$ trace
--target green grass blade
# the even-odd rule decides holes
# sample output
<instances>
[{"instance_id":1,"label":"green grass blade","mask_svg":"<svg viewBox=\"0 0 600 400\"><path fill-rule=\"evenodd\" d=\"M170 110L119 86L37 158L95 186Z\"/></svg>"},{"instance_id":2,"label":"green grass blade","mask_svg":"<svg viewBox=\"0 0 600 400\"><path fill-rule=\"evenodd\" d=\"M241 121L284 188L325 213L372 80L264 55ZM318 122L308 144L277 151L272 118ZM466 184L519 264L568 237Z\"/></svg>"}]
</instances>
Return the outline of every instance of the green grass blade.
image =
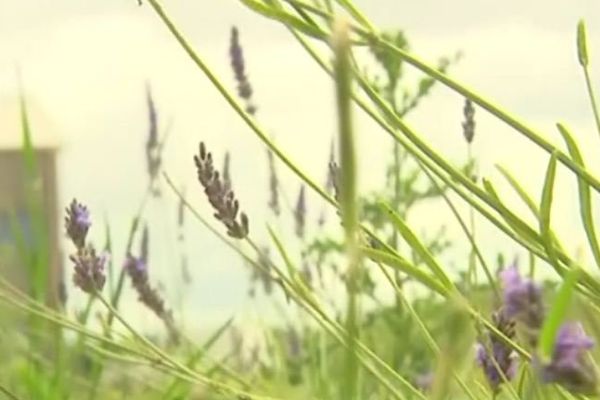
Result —
<instances>
[{"instance_id":1,"label":"green grass blade","mask_svg":"<svg viewBox=\"0 0 600 400\"><path fill-rule=\"evenodd\" d=\"M28 279L31 281L33 294L37 300L45 300L47 288L49 265L49 253L46 223L43 207L42 188L43 183L41 180L36 152L32 139L25 97L21 93L20 100L20 111L23 161L26 179L25 186L26 190L27 212L30 223L31 233L31 241L30 245L31 263L27 266L29 273Z\"/></svg>"},{"instance_id":2,"label":"green grass blade","mask_svg":"<svg viewBox=\"0 0 600 400\"><path fill-rule=\"evenodd\" d=\"M536 246L541 241L536 231L518 217L504 205L497 193L492 183L484 177L483 181L483 185L486 192L495 204L495 208L504 220L520 237Z\"/></svg>"},{"instance_id":3,"label":"green grass blade","mask_svg":"<svg viewBox=\"0 0 600 400\"><path fill-rule=\"evenodd\" d=\"M196 365L200 362L203 357L214 345L218 341L231 325L233 321L233 317L230 317L210 335L208 339L194 352L190 356L186 364L191 369L195 369ZM191 386L188 382L179 378L175 378L163 395L162 399L181 398L186 398L187 391ZM181 386L185 386L185 388L181 388Z\"/></svg>"},{"instance_id":4,"label":"green grass blade","mask_svg":"<svg viewBox=\"0 0 600 400\"><path fill-rule=\"evenodd\" d=\"M395 211L391 209L388 205L381 203L380 206L386 213L394 226L396 228L407 243L423 260L432 272L445 287L448 291L452 291L455 287L454 284L423 243L421 242L410 228Z\"/></svg>"},{"instance_id":5,"label":"green grass blade","mask_svg":"<svg viewBox=\"0 0 600 400\"><path fill-rule=\"evenodd\" d=\"M416 267L406 260L396 256L388 252L366 247L361 249L365 256L375 262L381 263L402 272L435 292L443 296L448 296L448 292L445 286L432 276Z\"/></svg>"},{"instance_id":6,"label":"green grass blade","mask_svg":"<svg viewBox=\"0 0 600 400\"><path fill-rule=\"evenodd\" d=\"M351 49L349 33L349 24L344 20L336 21L331 43L334 53L334 77L336 92L339 138L340 160L340 203L341 213L346 239L346 249L348 261L347 276L347 295L346 328L349 338L349 345L346 352L346 360L344 376L341 382L340 398L344 400L353 400L357 398L359 389L359 364L356 355L356 340L359 336L359 326L358 283L360 276L360 249L358 245L358 217L355 144L353 130L351 112L352 75L351 60Z\"/></svg>"},{"instance_id":7,"label":"green grass blade","mask_svg":"<svg viewBox=\"0 0 600 400\"><path fill-rule=\"evenodd\" d=\"M554 152L550 159L545 178L540 205L540 213L539 226L544 246L551 262L557 267L559 266L553 236L551 229L551 212L556 171L557 156Z\"/></svg>"},{"instance_id":8,"label":"green grass blade","mask_svg":"<svg viewBox=\"0 0 600 400\"><path fill-rule=\"evenodd\" d=\"M593 216L591 197L591 191L588 183L579 177L577 177L579 197L580 214L584 228L596 265L600 268L600 247L598 243ZM565 126L559 123L557 126L568 148L570 154L574 161L584 167L584 160L574 139Z\"/></svg>"},{"instance_id":9,"label":"green grass blade","mask_svg":"<svg viewBox=\"0 0 600 400\"><path fill-rule=\"evenodd\" d=\"M288 277L294 282L297 275L298 270L289 256L282 241L279 239L278 235L274 232L270 226L266 226L269 234L285 264L288 273Z\"/></svg>"},{"instance_id":10,"label":"green grass blade","mask_svg":"<svg viewBox=\"0 0 600 400\"><path fill-rule=\"evenodd\" d=\"M535 202L527 192L512 175L509 171L502 166L498 164L496 167L510 185L515 191L521 199L527 206L535 217L538 220L540 215L538 206Z\"/></svg>"}]
</instances>

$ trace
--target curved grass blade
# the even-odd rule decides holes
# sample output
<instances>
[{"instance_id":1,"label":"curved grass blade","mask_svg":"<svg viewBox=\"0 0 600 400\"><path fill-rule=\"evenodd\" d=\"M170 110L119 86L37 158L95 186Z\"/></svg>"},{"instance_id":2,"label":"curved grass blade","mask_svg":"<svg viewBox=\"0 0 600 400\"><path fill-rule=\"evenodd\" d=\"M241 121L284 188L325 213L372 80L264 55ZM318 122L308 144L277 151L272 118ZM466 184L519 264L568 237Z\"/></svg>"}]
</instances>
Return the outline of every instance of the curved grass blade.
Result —
<instances>
[{"instance_id":1,"label":"curved grass blade","mask_svg":"<svg viewBox=\"0 0 600 400\"><path fill-rule=\"evenodd\" d=\"M423 243L419 240L406 223L402 220L400 216L386 204L380 203L380 207L386 212L390 219L390 220L410 247L420 256L432 272L445 287L447 291L451 291L455 289L454 283L450 279L441 266L437 262L433 256Z\"/></svg>"},{"instance_id":2,"label":"curved grass blade","mask_svg":"<svg viewBox=\"0 0 600 400\"><path fill-rule=\"evenodd\" d=\"M580 212L581 217L584 228L596 264L600 269L600 247L598 243L593 216L591 198L591 193L589 185L586 181L578 177L577 179L578 185ZM575 141L565 126L559 123L557 126L567 146L571 156L575 162L583 166L584 162L583 158Z\"/></svg>"},{"instance_id":3,"label":"curved grass blade","mask_svg":"<svg viewBox=\"0 0 600 400\"><path fill-rule=\"evenodd\" d=\"M186 364L189 368L193 370L202 358L206 354L228 329L233 321L233 317L228 318L224 324L217 328L212 334L189 358ZM187 398L192 385L180 378L175 378L171 384L163 394L163 399L178 398ZM181 386L185 386L182 389Z\"/></svg>"},{"instance_id":4,"label":"curved grass blade","mask_svg":"<svg viewBox=\"0 0 600 400\"><path fill-rule=\"evenodd\" d=\"M540 213L539 226L544 246L551 262L558 270L560 267L556 251L554 244L554 240L551 229L551 212L555 179L556 172L557 154L553 153L550 159L545 178L540 206Z\"/></svg>"},{"instance_id":5,"label":"curved grass blade","mask_svg":"<svg viewBox=\"0 0 600 400\"><path fill-rule=\"evenodd\" d=\"M406 260L388 252L366 247L362 247L363 254L375 262L379 262L383 264L398 270L404 273L418 282L424 285L435 292L445 297L447 297L449 293L445 286L432 276L416 267Z\"/></svg>"},{"instance_id":6,"label":"curved grass blade","mask_svg":"<svg viewBox=\"0 0 600 400\"><path fill-rule=\"evenodd\" d=\"M500 215L505 221L520 237L537 246L540 242L540 238L536 231L519 218L503 204L492 183L487 179L483 177L483 185L486 192L493 200L496 204L496 208Z\"/></svg>"},{"instance_id":7,"label":"curved grass blade","mask_svg":"<svg viewBox=\"0 0 600 400\"><path fill-rule=\"evenodd\" d=\"M537 205L527 192L512 175L507 169L500 165L496 165L496 167L503 176L527 206L535 217L539 219L540 214L539 209Z\"/></svg>"}]
</instances>

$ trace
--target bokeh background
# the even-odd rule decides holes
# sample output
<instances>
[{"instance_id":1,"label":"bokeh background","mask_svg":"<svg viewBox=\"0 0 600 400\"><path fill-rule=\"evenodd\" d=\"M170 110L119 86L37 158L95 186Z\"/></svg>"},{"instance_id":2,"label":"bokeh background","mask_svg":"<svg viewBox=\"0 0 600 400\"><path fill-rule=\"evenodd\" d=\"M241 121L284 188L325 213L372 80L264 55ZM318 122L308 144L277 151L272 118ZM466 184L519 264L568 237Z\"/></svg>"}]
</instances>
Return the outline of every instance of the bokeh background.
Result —
<instances>
[{"instance_id":1,"label":"bokeh background","mask_svg":"<svg viewBox=\"0 0 600 400\"><path fill-rule=\"evenodd\" d=\"M19 91L19 78L30 108L34 143L49 141L59 144L58 204L66 205L74 196L90 207L95 224L90 236L100 244L104 239L104 221L109 221L117 264L121 263L131 218L136 211L148 181L144 149L148 128L145 86L150 83L158 111L160 133L171 127L162 167L206 216L211 214L196 180L192 157L200 140L206 141L219 161L226 150L231 151L233 184L256 236L266 238L266 222L276 223L267 211L268 173L264 148L185 54L149 8L131 0L78 1L72 0L0 1L0 144L20 141L15 104ZM434 62L441 56L463 55L449 73L528 121L554 143L561 143L554 124L560 119L571 127L593 168L599 168L598 143L575 46L575 26L586 15L594 85L598 89L600 73L600 3L594 0L502 1L456 0L452 2L435 1L359 0L355 1L379 26L404 29L414 53ZM238 26L261 123L285 151L319 182L324 182L330 143L335 132L335 107L332 83L282 26L255 16L234 0L191 1L171 0L163 2L193 46L231 89L235 88L228 57L230 26ZM186 224L186 249L192 281L183 287L176 238L177 200L163 183L161 197L150 202L145 216L150 229L152 281L161 282L167 300L187 329L200 331L235 315L240 319L271 318L269 308L260 307L261 299L248 300L248 270L240 259L191 217ZM479 175L493 179L501 193L520 210L525 210L502 182L494 164L506 165L538 199L547 157L514 132L478 109L473 153L477 156ZM458 165L467 158L467 150L461 131L463 98L438 85L408 120L430 143ZM363 115L357 112L361 194L381 186L391 141ZM558 175L560 187L554 219L570 250L581 248L581 258L587 258L578 216L574 178ZM457 270L465 267L469 247L446 208L430 204L417 209L410 222L420 230L444 224L455 245L442 259ZM510 242L479 221L478 238L485 250L519 256ZM126 315L148 329L161 328L152 314L140 311L133 293L128 293L123 304ZM294 201L300 182L279 163L278 170L285 190ZM308 194L308 220L316 221L324 205ZM70 289L69 308L83 309L82 296ZM407 67L407 82L416 82L421 76ZM377 72L374 64L364 57L365 67ZM61 241L63 253L70 251L69 243Z\"/></svg>"}]
</instances>

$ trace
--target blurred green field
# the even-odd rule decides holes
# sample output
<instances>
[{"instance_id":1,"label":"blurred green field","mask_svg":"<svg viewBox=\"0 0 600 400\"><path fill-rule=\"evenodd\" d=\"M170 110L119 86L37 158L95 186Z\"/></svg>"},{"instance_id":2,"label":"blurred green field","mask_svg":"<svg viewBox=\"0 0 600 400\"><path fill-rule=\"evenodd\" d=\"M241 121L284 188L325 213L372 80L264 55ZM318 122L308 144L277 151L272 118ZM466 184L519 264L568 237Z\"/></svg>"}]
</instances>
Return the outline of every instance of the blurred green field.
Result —
<instances>
[{"instance_id":1,"label":"blurred green field","mask_svg":"<svg viewBox=\"0 0 600 400\"><path fill-rule=\"evenodd\" d=\"M228 48L232 75L221 78L189 43L159 0L144 0L141 5L157 17L202 76L206 77L265 149L254 164L268 171L268 182L255 182L269 194L265 221L248 212L242 199L237 198L229 160L238 154L216 154L204 141L186 155L203 197L187 196L162 161L170 131L163 130L150 83L140 101L146 104L148 135L139 142L147 167L147 183L124 243L114 244L110 224L84 203L85 194L57 205L54 153L33 142L25 92L19 100L21 146L14 157L0 152L0 165L5 165L0 188L21 202L0 215L0 298L0 355L0 398L15 399L407 399L592 399L597 393L600 282L596 269L600 264L594 209L600 181L584 161L578 137L563 124L556 125L564 143L554 144L517 118L450 76L460 57L446 54L430 65L409 50L409 36L400 29L379 31L352 1L242 0L239 4L272 23L282 24L333 81L337 134L321 143L332 148L322 185L288 155L261 125L260 98L254 93L243 45L243 30L232 26ZM185 235L184 225L197 224L211 233L248 268L249 302L254 300L258 315L274 312L278 318L264 318L258 328L224 314L221 323L200 335L185 329L189 321L179 320L176 301L165 295L152 271L152 235L157 229L147 214L148 204L167 205L178 213L172 240L180 246L172 267L186 276L188 259L183 246L197 240ZM471 144L479 139L476 120L486 111L548 154L541 193L535 195L505 168L498 169L522 208L513 207L490 179L480 176L480 161ZM449 160L409 124L411 114L441 85L457 93L462 109L461 138L467 155L462 161ZM373 192L362 193L357 182L360 170L368 168L356 139L355 113L364 111L377 124L377 133L391 136L383 185ZM572 217L580 219L591 257L586 261L555 228L555 193L562 189L556 174L567 173L577 182L577 207ZM459 223L462 237L452 237L435 221L423 231L410 223L422 205L447 209ZM575 43L593 116L600 135L600 121L591 74L584 20L577 25ZM512 239L515 253L503 255L481 246L477 228L485 223L495 228L498 236ZM324 211L318 222L307 219L308 195L317 197ZM142 319L123 304L127 296L137 299L135 310L159 329L143 329L136 323ZM297 196L291 196L281 172L293 173ZM408 80L404 71L411 66L423 75L415 81ZM77 293L67 297L66 286ZM62 236L69 246L61 250ZM513 258L524 253L528 260Z\"/></svg>"}]
</instances>

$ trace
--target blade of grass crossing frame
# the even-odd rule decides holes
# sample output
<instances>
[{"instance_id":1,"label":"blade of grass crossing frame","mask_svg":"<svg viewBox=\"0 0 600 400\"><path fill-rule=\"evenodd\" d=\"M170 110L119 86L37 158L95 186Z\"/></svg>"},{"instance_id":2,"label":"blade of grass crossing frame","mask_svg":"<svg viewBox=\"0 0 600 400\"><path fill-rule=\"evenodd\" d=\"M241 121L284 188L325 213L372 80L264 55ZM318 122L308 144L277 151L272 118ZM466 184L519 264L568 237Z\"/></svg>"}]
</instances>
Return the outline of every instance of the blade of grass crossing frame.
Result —
<instances>
[{"instance_id":1,"label":"blade of grass crossing frame","mask_svg":"<svg viewBox=\"0 0 600 400\"><path fill-rule=\"evenodd\" d=\"M296 276L297 270L296 266L293 263L288 255L282 242L271 228L270 226L267 226L268 233L275 244L283 260L287 270L289 278L292 279Z\"/></svg>"},{"instance_id":2,"label":"blade of grass crossing frame","mask_svg":"<svg viewBox=\"0 0 600 400\"><path fill-rule=\"evenodd\" d=\"M527 206L535 217L539 220L539 210L538 206L535 202L527 192L512 175L507 169L500 165L496 165L496 167L510 185L515 191L521 199Z\"/></svg>"},{"instance_id":3,"label":"blade of grass crossing frame","mask_svg":"<svg viewBox=\"0 0 600 400\"><path fill-rule=\"evenodd\" d=\"M454 289L454 285L448 276L434 258L430 252L417 237L399 215L386 204L380 203L380 207L386 212L393 224L411 248L418 253L425 263L431 270L432 272L445 287L446 289L450 291Z\"/></svg>"},{"instance_id":4,"label":"blade of grass crossing frame","mask_svg":"<svg viewBox=\"0 0 600 400\"><path fill-rule=\"evenodd\" d=\"M336 92L340 157L340 206L345 233L348 263L346 284L347 290L346 330L349 337L349 345L346 352L346 362L339 394L340 398L344 400L356 400L359 390L359 372L355 341L359 336L359 312L357 286L360 275L360 249L358 245L358 210L356 190L356 162L351 111L352 82L351 51L349 32L349 23L344 20L337 20L334 25L334 30L331 42L334 53L334 77Z\"/></svg>"},{"instance_id":5,"label":"blade of grass crossing frame","mask_svg":"<svg viewBox=\"0 0 600 400\"><path fill-rule=\"evenodd\" d=\"M488 179L484 178L482 179L483 185L486 192L493 200L496 204L500 215L509 226L522 238L533 244L538 243L537 232L520 219L515 216L502 202L493 185Z\"/></svg>"},{"instance_id":6,"label":"blade of grass crossing frame","mask_svg":"<svg viewBox=\"0 0 600 400\"><path fill-rule=\"evenodd\" d=\"M559 263L557 257L552 233L550 225L551 223L551 211L553 199L554 186L556 173L557 155L556 153L552 153L548 166L544 183L540 205L540 213L539 226L543 244L549 257L551 262L559 269Z\"/></svg>"},{"instance_id":7,"label":"blade of grass crossing frame","mask_svg":"<svg viewBox=\"0 0 600 400\"><path fill-rule=\"evenodd\" d=\"M32 294L37 300L44 301L47 288L47 281L49 257L49 252L47 242L46 223L42 206L42 184L39 172L37 156L32 139L25 97L21 92L20 99L20 110L23 162L25 169L26 183L25 181L27 208L27 215L24 217L30 221L30 236L29 251L31 254L30 263L26 266L28 270L33 292Z\"/></svg>"},{"instance_id":8,"label":"blade of grass crossing frame","mask_svg":"<svg viewBox=\"0 0 600 400\"><path fill-rule=\"evenodd\" d=\"M226 331L230 326L233 321L233 317L231 317L220 326L214 332L196 351L191 354L186 364L190 369L194 369L195 367L202 358ZM179 378L175 378L174 380L164 393L163 399L168 399L187 398L188 392L192 385L188 382Z\"/></svg>"},{"instance_id":9,"label":"blade of grass crossing frame","mask_svg":"<svg viewBox=\"0 0 600 400\"><path fill-rule=\"evenodd\" d=\"M448 296L448 292L445 286L432 276L411 264L410 262L386 251L379 250L365 247L361 249L365 256L375 262L378 262L400 271L404 273L413 279L446 298Z\"/></svg>"},{"instance_id":10,"label":"blade of grass crossing frame","mask_svg":"<svg viewBox=\"0 0 600 400\"><path fill-rule=\"evenodd\" d=\"M593 215L591 199L591 192L589 184L584 180L578 176L577 178L579 197L580 213L585 232L595 261L598 268L600 268L600 247L599 247L593 219ZM567 146L572 159L583 167L584 165L584 160L574 139L565 126L559 123L557 127L563 138Z\"/></svg>"}]
</instances>

